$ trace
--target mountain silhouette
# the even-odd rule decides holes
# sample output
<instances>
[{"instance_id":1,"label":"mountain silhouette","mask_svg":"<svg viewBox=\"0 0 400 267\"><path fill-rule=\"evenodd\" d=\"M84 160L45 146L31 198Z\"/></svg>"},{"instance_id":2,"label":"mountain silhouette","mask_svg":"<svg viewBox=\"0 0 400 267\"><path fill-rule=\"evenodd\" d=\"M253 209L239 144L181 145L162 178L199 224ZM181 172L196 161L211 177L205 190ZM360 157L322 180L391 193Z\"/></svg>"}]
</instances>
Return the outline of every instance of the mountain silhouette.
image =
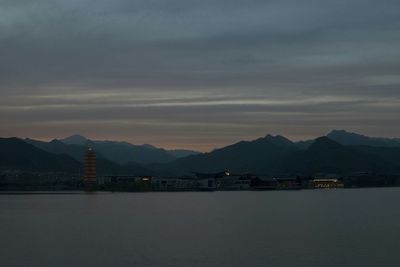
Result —
<instances>
[{"instance_id":1,"label":"mountain silhouette","mask_svg":"<svg viewBox=\"0 0 400 267\"><path fill-rule=\"evenodd\" d=\"M47 143L30 139L23 140L16 138L0 138L0 170L13 170L33 172L62 172L74 174L82 173L83 167L83 159L86 147L75 145L71 147L56 140ZM107 159L96 152L96 163L98 175L148 175L153 173L139 164L133 163L121 165ZM55 149L57 153L51 153L36 146L42 146L44 149L49 150ZM66 154L59 153L61 151L65 151L74 155L76 159ZM26 142L34 143L34 145Z\"/></svg>"},{"instance_id":2,"label":"mountain silhouette","mask_svg":"<svg viewBox=\"0 0 400 267\"><path fill-rule=\"evenodd\" d=\"M333 130L326 136L331 139L343 145L361 145L379 147L400 147L400 139L391 138L375 137L371 137L355 133L344 131L346 130Z\"/></svg>"},{"instance_id":3,"label":"mountain silhouette","mask_svg":"<svg viewBox=\"0 0 400 267\"><path fill-rule=\"evenodd\" d=\"M76 160L66 155L58 155L49 153L23 141L17 138L0 138L0 168L10 170L37 171L50 171L71 172L76 173L80 171L82 167L82 164Z\"/></svg>"},{"instance_id":4,"label":"mountain silhouette","mask_svg":"<svg viewBox=\"0 0 400 267\"><path fill-rule=\"evenodd\" d=\"M160 163L164 163L173 161L179 158L199 153L198 152L187 150L172 150L170 151L147 144L141 145L135 145L127 142L113 141L106 141L92 140L80 135L74 135L60 140L60 142L69 145L75 145L85 146L89 145L92 147L105 158L119 164L137 163L141 164ZM74 156L76 152L73 152L68 149L72 154L68 155Z\"/></svg>"},{"instance_id":5,"label":"mountain silhouette","mask_svg":"<svg viewBox=\"0 0 400 267\"><path fill-rule=\"evenodd\" d=\"M266 137L251 141L242 141L232 145L206 153L198 155L190 156L162 166L155 166L160 171L167 171L170 173L188 174L194 172L215 172L228 169L234 172L249 172L261 174L280 171L280 165L281 161L284 157L298 150L293 142L281 136L277 136L267 135Z\"/></svg>"},{"instance_id":6,"label":"mountain silhouette","mask_svg":"<svg viewBox=\"0 0 400 267\"><path fill-rule=\"evenodd\" d=\"M341 173L339 174L354 172L385 172L397 170L398 166L377 155L365 153L350 146L344 146L334 141L327 137L320 137L315 140L307 150L300 150L284 159L283 170L293 173L303 174L326 173Z\"/></svg>"},{"instance_id":7,"label":"mountain silhouette","mask_svg":"<svg viewBox=\"0 0 400 267\"><path fill-rule=\"evenodd\" d=\"M381 139L367 139L350 134L353 138L351 144L358 143L353 140L374 140L373 145L344 145L326 136L308 142L307 146L301 146L280 135L270 135L250 141L243 141L206 153L191 155L177 159L168 154L166 150L149 145L136 146L125 142L105 141L93 141L81 136L68 139L85 141L85 145L73 144L67 144L60 140L45 142L31 139L5 138L0 138L0 170L51 171L62 171L75 172L81 169L84 156L87 145L92 146L96 152L97 158L98 174L105 175L123 174L130 175L145 175L156 174L162 176L191 175L196 172L219 172L225 170L240 173L251 173L259 175L277 175L281 174L302 175L309 175L319 173L346 174L354 172L400 173L400 147L392 146L377 146ZM335 135L347 136L348 132L336 131ZM142 157L141 164L134 161ZM390 139L394 142L398 139ZM147 157L147 161L142 159Z\"/></svg>"},{"instance_id":8,"label":"mountain silhouette","mask_svg":"<svg viewBox=\"0 0 400 267\"><path fill-rule=\"evenodd\" d=\"M86 150L86 146L74 144L67 144L55 139L49 142L46 142L27 138L24 141L35 146L36 147L41 149L47 152L55 154L63 154L68 155L78 161L82 162L84 159L85 152Z\"/></svg>"},{"instance_id":9,"label":"mountain silhouette","mask_svg":"<svg viewBox=\"0 0 400 267\"><path fill-rule=\"evenodd\" d=\"M62 139L59 141L66 144L77 145L86 145L86 144L89 139L81 135L76 134Z\"/></svg>"},{"instance_id":10,"label":"mountain silhouette","mask_svg":"<svg viewBox=\"0 0 400 267\"><path fill-rule=\"evenodd\" d=\"M317 173L330 173L343 174L355 172L378 172L382 173L395 172L400 170L399 157L388 160L396 153L400 154L400 150L392 151L392 155L387 154L390 151L375 148L375 152L364 148L364 150L358 147L346 146L340 144L327 137L322 137L315 139L307 149L301 149L294 143L284 137L267 135L266 137L251 141L243 141L202 155L192 156L167 164L160 166L155 166L160 171L172 173L187 174L195 172L215 172L228 169L233 172L249 172L261 175L274 175L281 174L304 175L309 175Z\"/></svg>"}]
</instances>

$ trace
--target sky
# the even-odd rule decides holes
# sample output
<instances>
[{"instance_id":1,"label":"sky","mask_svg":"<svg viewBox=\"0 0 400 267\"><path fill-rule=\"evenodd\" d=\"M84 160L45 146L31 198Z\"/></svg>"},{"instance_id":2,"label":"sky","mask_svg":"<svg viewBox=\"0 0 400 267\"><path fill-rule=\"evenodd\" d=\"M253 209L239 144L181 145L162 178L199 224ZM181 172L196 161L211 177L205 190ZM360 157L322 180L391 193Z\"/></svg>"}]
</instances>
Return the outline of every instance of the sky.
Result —
<instances>
[{"instance_id":1,"label":"sky","mask_svg":"<svg viewBox=\"0 0 400 267\"><path fill-rule=\"evenodd\" d=\"M301 140L323 135L333 129L344 129L374 136L400 137L400 1L392 0L147 0L0 0L0 136L28 137L46 140L79 134L95 139L123 140L136 144L147 143L166 148L184 148L206 151L242 140L247 140L270 134L281 134L293 140Z\"/></svg>"}]
</instances>

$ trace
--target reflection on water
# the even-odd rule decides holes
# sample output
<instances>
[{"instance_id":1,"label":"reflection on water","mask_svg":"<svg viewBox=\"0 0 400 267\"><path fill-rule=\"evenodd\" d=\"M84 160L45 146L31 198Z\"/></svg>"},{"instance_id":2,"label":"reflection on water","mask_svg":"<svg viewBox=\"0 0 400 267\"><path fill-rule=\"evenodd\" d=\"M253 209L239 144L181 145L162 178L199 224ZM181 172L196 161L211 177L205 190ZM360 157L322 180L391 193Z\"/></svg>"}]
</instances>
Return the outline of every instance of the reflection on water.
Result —
<instances>
[{"instance_id":1,"label":"reflection on water","mask_svg":"<svg viewBox=\"0 0 400 267\"><path fill-rule=\"evenodd\" d=\"M196 192L174 193L134 193L50 194L0 195L0 258L1 266L399 266L400 258L398 251L400 244L400 188L381 189L317 190L263 192Z\"/></svg>"}]
</instances>

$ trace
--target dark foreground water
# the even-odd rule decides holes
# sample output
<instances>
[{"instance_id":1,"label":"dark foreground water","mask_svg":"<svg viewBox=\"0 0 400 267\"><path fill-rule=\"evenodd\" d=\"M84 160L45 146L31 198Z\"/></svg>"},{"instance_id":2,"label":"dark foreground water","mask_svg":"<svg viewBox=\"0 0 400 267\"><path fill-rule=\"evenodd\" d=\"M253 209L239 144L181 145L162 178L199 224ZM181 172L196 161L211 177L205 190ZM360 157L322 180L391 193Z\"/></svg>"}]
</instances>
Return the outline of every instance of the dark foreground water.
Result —
<instances>
[{"instance_id":1,"label":"dark foreground water","mask_svg":"<svg viewBox=\"0 0 400 267\"><path fill-rule=\"evenodd\" d=\"M317 190L261 192L231 192L145 193L110 193L59 195L0 195L0 266L308 266L400 266L400 188L381 189Z\"/></svg>"}]
</instances>

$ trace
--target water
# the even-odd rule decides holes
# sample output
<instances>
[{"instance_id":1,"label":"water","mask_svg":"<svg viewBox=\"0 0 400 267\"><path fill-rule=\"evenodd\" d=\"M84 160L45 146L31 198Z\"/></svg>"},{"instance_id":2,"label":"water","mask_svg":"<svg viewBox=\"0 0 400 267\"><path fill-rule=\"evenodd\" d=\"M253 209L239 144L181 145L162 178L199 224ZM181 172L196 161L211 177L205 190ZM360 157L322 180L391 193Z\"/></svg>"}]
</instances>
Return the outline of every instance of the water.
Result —
<instances>
[{"instance_id":1,"label":"water","mask_svg":"<svg viewBox=\"0 0 400 267\"><path fill-rule=\"evenodd\" d=\"M117 193L37 195L0 195L0 266L400 266L400 188L381 189L315 190L263 192L206 192L168 193Z\"/></svg>"}]
</instances>

